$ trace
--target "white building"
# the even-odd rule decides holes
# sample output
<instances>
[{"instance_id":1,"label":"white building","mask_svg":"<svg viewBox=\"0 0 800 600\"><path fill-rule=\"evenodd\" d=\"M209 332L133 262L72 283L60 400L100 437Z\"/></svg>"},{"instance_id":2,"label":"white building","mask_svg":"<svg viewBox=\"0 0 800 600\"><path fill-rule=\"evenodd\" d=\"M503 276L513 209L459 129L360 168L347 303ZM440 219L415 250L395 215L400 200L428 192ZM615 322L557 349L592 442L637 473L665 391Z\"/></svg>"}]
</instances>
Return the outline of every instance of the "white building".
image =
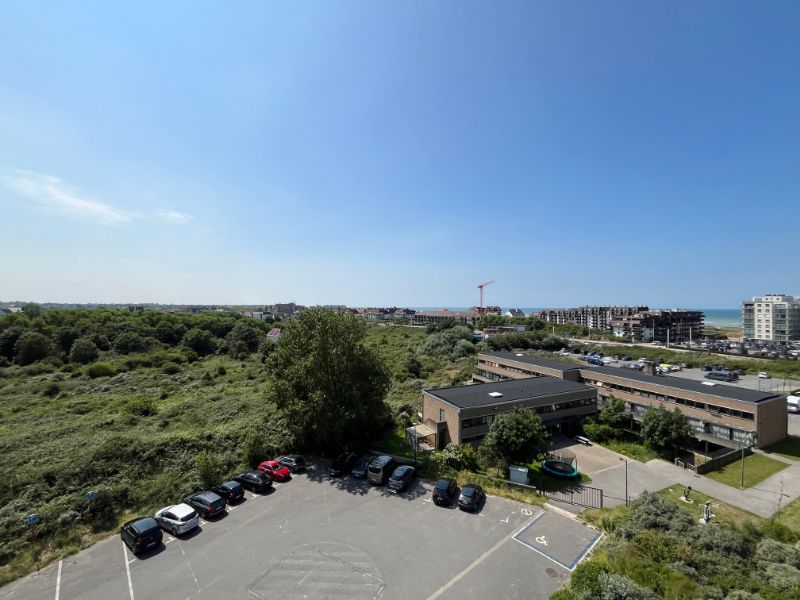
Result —
<instances>
[{"instance_id":1,"label":"white building","mask_svg":"<svg viewBox=\"0 0 800 600\"><path fill-rule=\"evenodd\" d=\"M786 342L794 340L800 340L800 297L781 294L768 294L760 297L754 297L751 301L742 301L742 335L745 339Z\"/></svg>"}]
</instances>

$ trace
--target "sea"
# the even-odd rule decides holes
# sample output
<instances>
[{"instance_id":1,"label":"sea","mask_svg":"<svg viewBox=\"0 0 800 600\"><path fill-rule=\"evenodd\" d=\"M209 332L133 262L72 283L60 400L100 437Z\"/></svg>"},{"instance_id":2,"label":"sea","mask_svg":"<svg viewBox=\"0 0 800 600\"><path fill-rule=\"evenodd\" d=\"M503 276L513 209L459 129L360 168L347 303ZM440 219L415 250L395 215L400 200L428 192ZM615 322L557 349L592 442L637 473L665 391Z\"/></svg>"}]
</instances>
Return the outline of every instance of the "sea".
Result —
<instances>
[{"instance_id":1,"label":"sea","mask_svg":"<svg viewBox=\"0 0 800 600\"><path fill-rule=\"evenodd\" d=\"M703 311L706 324L718 327L741 327L741 309L737 308L699 308L701 309L690 309ZM464 311L469 309L469 307L410 307L416 311L433 310L441 310L444 308L454 311ZM542 308L532 307L513 307L520 308L526 315L544 310ZM503 312L507 311L510 307L502 307Z\"/></svg>"}]
</instances>

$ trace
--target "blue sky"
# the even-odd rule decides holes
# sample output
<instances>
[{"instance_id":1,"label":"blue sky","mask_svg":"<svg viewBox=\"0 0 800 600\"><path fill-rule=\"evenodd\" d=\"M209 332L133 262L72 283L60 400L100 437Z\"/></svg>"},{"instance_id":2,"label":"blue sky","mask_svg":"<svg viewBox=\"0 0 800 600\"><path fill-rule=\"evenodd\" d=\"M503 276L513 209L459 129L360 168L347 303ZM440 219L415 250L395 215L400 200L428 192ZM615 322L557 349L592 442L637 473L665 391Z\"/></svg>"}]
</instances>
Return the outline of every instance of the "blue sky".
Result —
<instances>
[{"instance_id":1,"label":"blue sky","mask_svg":"<svg viewBox=\"0 0 800 600\"><path fill-rule=\"evenodd\" d=\"M494 278L486 302L508 306L554 306L600 303L733 307L743 298L767 292L800 293L797 241L800 221L800 4L793 2L646 3L640 2L467 2L205 3L201 2L71 3L20 1L0 3L0 234L5 252L0 264L0 299L87 302L261 303L288 301L358 305L462 306L478 303L477 283Z\"/></svg>"}]
</instances>

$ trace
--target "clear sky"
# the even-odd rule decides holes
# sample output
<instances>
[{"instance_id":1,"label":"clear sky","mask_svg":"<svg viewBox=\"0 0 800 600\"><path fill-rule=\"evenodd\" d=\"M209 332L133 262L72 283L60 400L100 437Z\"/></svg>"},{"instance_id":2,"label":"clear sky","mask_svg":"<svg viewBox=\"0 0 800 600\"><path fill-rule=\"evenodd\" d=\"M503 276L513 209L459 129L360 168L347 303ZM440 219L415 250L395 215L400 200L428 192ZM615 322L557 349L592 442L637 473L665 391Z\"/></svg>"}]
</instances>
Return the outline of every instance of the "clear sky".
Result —
<instances>
[{"instance_id":1,"label":"clear sky","mask_svg":"<svg viewBox=\"0 0 800 600\"><path fill-rule=\"evenodd\" d=\"M536 2L197 2L48 2L10 0L0 5L0 299L81 302L268 303L276 301L362 305L463 306L478 303L478 282L495 279L485 292L487 303L509 306L558 306L591 303L644 303L654 306L734 307L744 298L767 292L800 292L800 2L780 2Z\"/></svg>"}]
</instances>

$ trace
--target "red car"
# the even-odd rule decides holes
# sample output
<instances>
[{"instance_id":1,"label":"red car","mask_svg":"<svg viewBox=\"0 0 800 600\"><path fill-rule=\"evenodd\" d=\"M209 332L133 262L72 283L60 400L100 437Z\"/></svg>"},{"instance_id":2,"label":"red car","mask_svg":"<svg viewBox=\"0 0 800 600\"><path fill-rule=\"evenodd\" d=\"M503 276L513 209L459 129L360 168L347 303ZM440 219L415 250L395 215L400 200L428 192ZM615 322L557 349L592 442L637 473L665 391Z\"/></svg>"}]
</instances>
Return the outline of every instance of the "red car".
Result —
<instances>
[{"instance_id":1,"label":"red car","mask_svg":"<svg viewBox=\"0 0 800 600\"><path fill-rule=\"evenodd\" d=\"M289 469L274 460L269 460L259 463L258 470L267 474L275 481L283 482L288 481L291 477Z\"/></svg>"}]
</instances>

